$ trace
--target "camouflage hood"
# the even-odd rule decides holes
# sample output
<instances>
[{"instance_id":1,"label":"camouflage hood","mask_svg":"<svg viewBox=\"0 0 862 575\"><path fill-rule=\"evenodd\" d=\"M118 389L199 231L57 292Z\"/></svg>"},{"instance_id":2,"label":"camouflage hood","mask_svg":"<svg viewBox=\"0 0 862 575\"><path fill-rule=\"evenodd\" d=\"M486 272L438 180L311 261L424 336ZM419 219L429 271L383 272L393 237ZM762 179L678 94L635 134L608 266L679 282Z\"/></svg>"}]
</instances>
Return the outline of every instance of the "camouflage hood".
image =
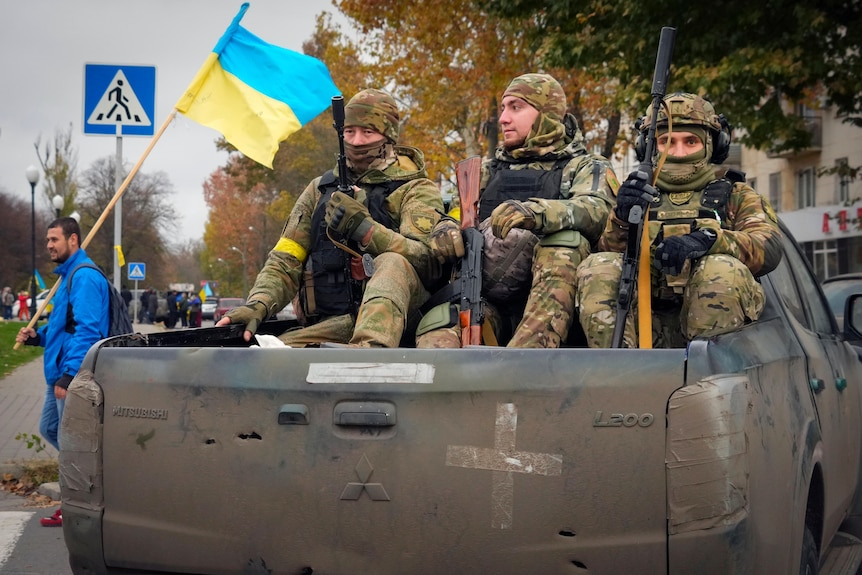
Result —
<instances>
[{"instance_id":1,"label":"camouflage hood","mask_svg":"<svg viewBox=\"0 0 862 575\"><path fill-rule=\"evenodd\" d=\"M408 181L427 177L423 153L417 148L397 144L394 148L396 158L384 168L380 169L372 168L360 175L355 182L359 183L376 184L395 180ZM333 173L338 177L338 166L336 166Z\"/></svg>"},{"instance_id":2,"label":"camouflage hood","mask_svg":"<svg viewBox=\"0 0 862 575\"><path fill-rule=\"evenodd\" d=\"M507 150L502 145L497 148L495 155L498 160L513 163L521 163L527 161L553 161L558 159L577 155L586 154L585 140L574 117L570 114L565 114L562 122L556 121L544 113L540 113L535 122L523 146L518 148Z\"/></svg>"}]
</instances>

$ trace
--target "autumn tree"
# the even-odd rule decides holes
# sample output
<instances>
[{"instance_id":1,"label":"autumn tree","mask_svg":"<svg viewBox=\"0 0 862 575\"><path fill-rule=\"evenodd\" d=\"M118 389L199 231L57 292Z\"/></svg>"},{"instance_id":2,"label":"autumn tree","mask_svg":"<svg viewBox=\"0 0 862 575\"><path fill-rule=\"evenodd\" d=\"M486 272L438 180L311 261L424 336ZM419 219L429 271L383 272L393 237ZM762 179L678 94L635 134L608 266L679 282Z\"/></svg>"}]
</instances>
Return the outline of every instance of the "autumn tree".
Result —
<instances>
[{"instance_id":1,"label":"autumn tree","mask_svg":"<svg viewBox=\"0 0 862 575\"><path fill-rule=\"evenodd\" d=\"M334 167L338 151L337 133L333 130L331 111L327 109L280 145L273 162L273 170L261 165L237 152L234 147L221 138L216 146L229 153L226 163L212 174L204 186L205 200L210 209L209 218L205 226L206 247L201 254L202 266L222 281L222 293L240 293L244 273L250 285L265 260L269 250L274 246L299 195L312 180ZM325 62L333 79L346 100L370 82L369 65L363 62L359 49L346 39L329 14L323 13L318 16L316 28L311 38L303 43L303 52ZM231 247L242 248L246 255L244 271L241 255Z\"/></svg>"},{"instance_id":2,"label":"autumn tree","mask_svg":"<svg viewBox=\"0 0 862 575\"><path fill-rule=\"evenodd\" d=\"M172 204L173 188L165 172L146 173L139 171L132 180L123 195L123 250L127 261L139 261L148 263L147 282L156 287L162 287L176 279L169 276L163 265L163 259L167 251L167 237L175 232L177 216ZM115 158L107 157L95 161L81 176L78 209L81 216L82 232L85 238L115 194ZM114 262L114 217L107 217L87 247L87 254L111 276Z\"/></svg>"},{"instance_id":3,"label":"autumn tree","mask_svg":"<svg viewBox=\"0 0 862 575\"><path fill-rule=\"evenodd\" d=\"M0 190L0 213L4 214L4 222L0 229L0 243L3 247L0 251L0 288L9 286L16 292L29 289L31 262L33 256L31 241L31 206L29 201ZM49 259L45 247L45 234L51 214L37 209L36 217L35 246L36 266L47 282L49 278L47 274L55 267Z\"/></svg>"},{"instance_id":4,"label":"autumn tree","mask_svg":"<svg viewBox=\"0 0 862 575\"><path fill-rule=\"evenodd\" d=\"M77 152L72 143L72 124L70 123L67 130L57 129L53 139L47 141L42 145L41 136L35 141L34 145L44 176L41 188L50 205L55 194L61 196L65 202L61 215L67 215L75 211L75 204L78 192L77 177Z\"/></svg>"},{"instance_id":5,"label":"autumn tree","mask_svg":"<svg viewBox=\"0 0 862 575\"><path fill-rule=\"evenodd\" d=\"M438 170L449 173L453 164L466 156L492 153L498 141L497 114L500 96L512 78L527 72L548 72L561 81L569 99L569 109L578 119L583 131L594 138L590 145L610 140L611 148L616 139L615 127L619 123L605 119L616 110L603 108L615 86L597 82L586 74L545 66L530 31L535 27L529 20L502 19L483 10L472 0L443 0L434 3L432 16L427 5L389 0L337 0L335 4L363 34L363 46L376 64L375 75L379 85L387 87L401 100L406 117L403 133L405 142L418 147L425 152L432 175Z\"/></svg>"},{"instance_id":6,"label":"autumn tree","mask_svg":"<svg viewBox=\"0 0 862 575\"><path fill-rule=\"evenodd\" d=\"M856 125L862 125L862 40L861 3L842 0L791 0L700 2L669 0L479 0L489 11L517 22L529 22L532 41L540 43L550 65L581 68L594 75L603 74L621 85L619 104L632 118L642 114L648 102L659 32L664 25L678 28L669 88L708 96L743 133L739 132L742 142L758 148L799 149L810 144L810 133L796 107L803 105L814 108L833 105L837 116Z\"/></svg>"},{"instance_id":7,"label":"autumn tree","mask_svg":"<svg viewBox=\"0 0 862 575\"><path fill-rule=\"evenodd\" d=\"M200 263L201 255L205 248L202 239L193 239L177 244L170 244L162 259L164 275L169 278L171 283L191 283L199 287L202 281L209 279L208 270L204 270Z\"/></svg>"}]
</instances>

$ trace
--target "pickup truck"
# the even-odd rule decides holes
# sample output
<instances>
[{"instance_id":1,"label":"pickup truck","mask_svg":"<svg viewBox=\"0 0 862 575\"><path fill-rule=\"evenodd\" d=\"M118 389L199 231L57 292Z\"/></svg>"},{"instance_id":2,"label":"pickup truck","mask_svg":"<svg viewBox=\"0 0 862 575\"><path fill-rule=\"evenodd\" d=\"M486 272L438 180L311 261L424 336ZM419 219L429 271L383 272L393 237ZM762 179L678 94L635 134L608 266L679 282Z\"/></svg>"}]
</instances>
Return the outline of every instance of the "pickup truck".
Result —
<instances>
[{"instance_id":1,"label":"pickup truck","mask_svg":"<svg viewBox=\"0 0 862 575\"><path fill-rule=\"evenodd\" d=\"M732 332L692 341L686 349L509 349L479 346L454 350L249 347L241 338L242 325L110 338L94 345L70 388L62 423L60 465L64 536L74 574L430 574L453 573L602 575L625 573L674 574L855 574L862 558L862 496L860 482L862 431L862 365L857 347L862 326L862 296L849 297L844 330L839 332L819 284L787 230L781 266L761 279L767 302L761 318ZM280 333L287 322L265 322L261 332Z\"/></svg>"}]
</instances>

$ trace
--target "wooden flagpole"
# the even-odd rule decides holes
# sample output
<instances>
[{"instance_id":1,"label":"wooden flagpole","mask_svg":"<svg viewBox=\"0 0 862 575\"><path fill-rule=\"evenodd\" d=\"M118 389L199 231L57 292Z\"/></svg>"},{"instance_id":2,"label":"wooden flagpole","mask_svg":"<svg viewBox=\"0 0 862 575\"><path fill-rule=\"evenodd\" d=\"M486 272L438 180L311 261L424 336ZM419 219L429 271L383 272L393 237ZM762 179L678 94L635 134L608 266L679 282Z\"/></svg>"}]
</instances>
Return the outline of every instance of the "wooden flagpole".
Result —
<instances>
[{"instance_id":1,"label":"wooden flagpole","mask_svg":"<svg viewBox=\"0 0 862 575\"><path fill-rule=\"evenodd\" d=\"M178 113L175 107L171 112L156 133L134 166L116 192L79 247L82 249L86 248L95 234L100 228L116 204L124 193L159 139ZM31 318L27 328L33 328L56 292L60 283L59 278L52 287L47 296L39 308L35 315ZM21 343L16 342L13 349L17 350L21 347ZM36 297L34 293L32 297Z\"/></svg>"}]
</instances>

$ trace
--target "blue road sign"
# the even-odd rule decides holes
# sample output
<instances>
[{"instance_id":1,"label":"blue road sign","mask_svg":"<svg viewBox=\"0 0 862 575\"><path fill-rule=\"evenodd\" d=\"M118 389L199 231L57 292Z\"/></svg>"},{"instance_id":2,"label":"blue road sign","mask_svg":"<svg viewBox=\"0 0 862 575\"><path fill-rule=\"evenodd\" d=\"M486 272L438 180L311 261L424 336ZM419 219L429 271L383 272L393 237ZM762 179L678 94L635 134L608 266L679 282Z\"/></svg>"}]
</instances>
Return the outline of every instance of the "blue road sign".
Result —
<instances>
[{"instance_id":1,"label":"blue road sign","mask_svg":"<svg viewBox=\"0 0 862 575\"><path fill-rule=\"evenodd\" d=\"M155 81L156 69L152 66L139 66L86 64L84 76L85 91L84 100L84 134L93 134L154 136L155 90ZM121 132L117 131L119 125Z\"/></svg>"},{"instance_id":2,"label":"blue road sign","mask_svg":"<svg viewBox=\"0 0 862 575\"><path fill-rule=\"evenodd\" d=\"M146 272L146 264L139 262L130 262L127 267L128 273L128 280L145 280Z\"/></svg>"}]
</instances>

